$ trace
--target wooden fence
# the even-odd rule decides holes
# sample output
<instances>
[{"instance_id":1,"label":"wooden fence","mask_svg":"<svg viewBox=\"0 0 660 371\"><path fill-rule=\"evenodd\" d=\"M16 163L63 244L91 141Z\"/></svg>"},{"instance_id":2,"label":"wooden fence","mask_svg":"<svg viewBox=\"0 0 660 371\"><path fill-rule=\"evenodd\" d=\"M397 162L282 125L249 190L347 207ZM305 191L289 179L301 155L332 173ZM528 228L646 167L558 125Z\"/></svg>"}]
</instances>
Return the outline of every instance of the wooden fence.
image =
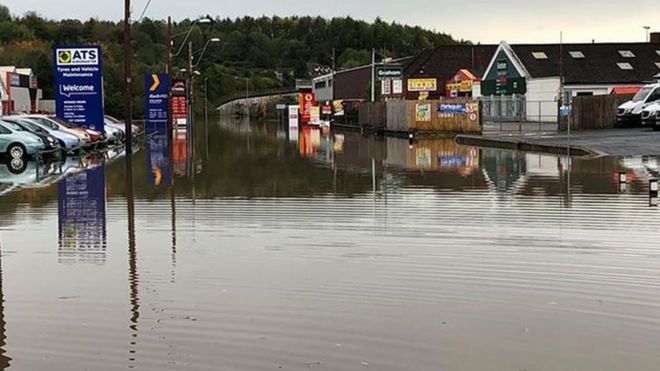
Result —
<instances>
[{"instance_id":1,"label":"wooden fence","mask_svg":"<svg viewBox=\"0 0 660 371\"><path fill-rule=\"evenodd\" d=\"M571 130L594 130L615 128L617 124L617 116L616 118L617 107L628 100L632 99L632 95L601 95L599 96L578 96L573 99L571 116L568 118L561 118L559 128L560 131L566 131L568 122L571 121Z\"/></svg>"},{"instance_id":2,"label":"wooden fence","mask_svg":"<svg viewBox=\"0 0 660 371\"><path fill-rule=\"evenodd\" d=\"M463 98L453 99L416 101L394 100L383 102L365 102L360 105L359 116L359 125L370 130L397 133L419 132L424 133L480 133L482 129L482 123L481 106L479 102L471 99Z\"/></svg>"}]
</instances>

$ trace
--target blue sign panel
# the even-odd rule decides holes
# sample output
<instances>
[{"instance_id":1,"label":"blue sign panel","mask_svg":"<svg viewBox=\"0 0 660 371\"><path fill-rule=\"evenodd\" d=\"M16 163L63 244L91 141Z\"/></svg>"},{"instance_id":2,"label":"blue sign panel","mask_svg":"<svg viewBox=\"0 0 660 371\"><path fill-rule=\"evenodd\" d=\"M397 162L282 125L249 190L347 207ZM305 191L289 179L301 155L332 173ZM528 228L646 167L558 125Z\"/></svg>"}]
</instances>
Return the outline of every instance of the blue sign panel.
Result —
<instances>
[{"instance_id":1,"label":"blue sign panel","mask_svg":"<svg viewBox=\"0 0 660 371\"><path fill-rule=\"evenodd\" d=\"M145 129L147 139L146 143L147 163L147 179L150 184L156 187L164 186L168 186L171 180L170 167L170 150L168 133L166 128L161 124L157 124L147 122Z\"/></svg>"},{"instance_id":2,"label":"blue sign panel","mask_svg":"<svg viewBox=\"0 0 660 371\"><path fill-rule=\"evenodd\" d=\"M104 106L103 83L103 71L101 50L99 46L82 46L78 47L62 46L55 46L53 58L55 88L54 92L56 104L56 116L75 125L102 132L104 128Z\"/></svg>"},{"instance_id":3,"label":"blue sign panel","mask_svg":"<svg viewBox=\"0 0 660 371\"><path fill-rule=\"evenodd\" d=\"M458 114L464 114L467 112L467 108L465 104L439 104L438 107L438 113L445 114L449 114L453 115Z\"/></svg>"},{"instance_id":4,"label":"blue sign panel","mask_svg":"<svg viewBox=\"0 0 660 371\"><path fill-rule=\"evenodd\" d=\"M145 74L145 118L147 125L161 126L164 128L168 128L169 108L169 78L167 74Z\"/></svg>"},{"instance_id":5,"label":"blue sign panel","mask_svg":"<svg viewBox=\"0 0 660 371\"><path fill-rule=\"evenodd\" d=\"M60 182L58 186L58 215L59 237L59 257L64 260L81 260L98 263L104 262L105 258L107 235L106 227L105 166L101 166L69 176Z\"/></svg>"}]
</instances>

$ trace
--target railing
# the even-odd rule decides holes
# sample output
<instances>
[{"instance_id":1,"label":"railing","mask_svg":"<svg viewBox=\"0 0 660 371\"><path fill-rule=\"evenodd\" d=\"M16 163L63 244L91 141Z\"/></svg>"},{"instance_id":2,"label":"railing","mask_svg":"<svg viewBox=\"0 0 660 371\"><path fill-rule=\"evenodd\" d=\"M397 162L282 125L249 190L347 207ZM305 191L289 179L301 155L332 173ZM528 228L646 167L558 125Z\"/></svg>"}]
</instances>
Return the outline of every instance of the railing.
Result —
<instances>
[{"instance_id":1,"label":"railing","mask_svg":"<svg viewBox=\"0 0 660 371\"><path fill-rule=\"evenodd\" d=\"M220 100L217 106L218 107L237 101L247 99L258 98L270 96L284 95L297 93L299 91L291 87L284 89L277 89L267 90L255 92L250 92L247 96L244 94L238 93L224 97Z\"/></svg>"},{"instance_id":2,"label":"railing","mask_svg":"<svg viewBox=\"0 0 660 371\"><path fill-rule=\"evenodd\" d=\"M495 96L479 98L482 101L484 125L484 130L515 131L524 131L533 130L540 131L557 130L559 113L558 102L551 100L529 100L522 96Z\"/></svg>"}]
</instances>

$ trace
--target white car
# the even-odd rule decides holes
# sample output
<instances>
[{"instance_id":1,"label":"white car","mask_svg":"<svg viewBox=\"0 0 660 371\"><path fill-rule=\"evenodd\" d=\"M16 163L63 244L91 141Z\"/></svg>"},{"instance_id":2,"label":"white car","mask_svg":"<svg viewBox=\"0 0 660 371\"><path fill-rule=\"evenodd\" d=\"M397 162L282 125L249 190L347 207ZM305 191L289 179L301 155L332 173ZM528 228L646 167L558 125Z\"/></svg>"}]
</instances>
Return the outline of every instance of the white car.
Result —
<instances>
[{"instance_id":1,"label":"white car","mask_svg":"<svg viewBox=\"0 0 660 371\"><path fill-rule=\"evenodd\" d=\"M641 117L642 122L644 125L651 126L655 130L660 130L660 101L651 104L647 106L642 110Z\"/></svg>"},{"instance_id":2,"label":"white car","mask_svg":"<svg viewBox=\"0 0 660 371\"><path fill-rule=\"evenodd\" d=\"M629 123L633 124L637 123L641 123L641 119L642 111L653 103L660 101L660 83L655 83L653 84L646 85L639 90L639 91L633 98L633 99L619 106L617 110L617 121L621 123Z\"/></svg>"}]
</instances>

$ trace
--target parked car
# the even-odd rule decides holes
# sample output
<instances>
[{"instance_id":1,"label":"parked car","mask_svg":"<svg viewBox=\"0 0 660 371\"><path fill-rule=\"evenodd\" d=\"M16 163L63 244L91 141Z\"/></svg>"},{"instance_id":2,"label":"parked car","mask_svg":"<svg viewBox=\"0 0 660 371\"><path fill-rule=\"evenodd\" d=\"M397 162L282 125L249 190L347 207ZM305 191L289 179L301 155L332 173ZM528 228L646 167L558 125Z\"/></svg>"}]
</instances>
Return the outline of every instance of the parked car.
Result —
<instances>
[{"instance_id":1,"label":"parked car","mask_svg":"<svg viewBox=\"0 0 660 371\"><path fill-rule=\"evenodd\" d=\"M106 123L110 122L119 128L125 133L126 131L126 127L125 123L111 116L107 115L105 115ZM132 125L132 130L133 134L136 134L140 133L140 129L137 125L133 124Z\"/></svg>"},{"instance_id":2,"label":"parked car","mask_svg":"<svg viewBox=\"0 0 660 371\"><path fill-rule=\"evenodd\" d=\"M617 121L621 123L634 124L642 122L641 118L642 112L645 108L654 103L660 101L660 83L655 83L653 84L646 85L639 90L639 91L633 98L633 99L619 106L617 110Z\"/></svg>"},{"instance_id":3,"label":"parked car","mask_svg":"<svg viewBox=\"0 0 660 371\"><path fill-rule=\"evenodd\" d=\"M25 116L21 116L36 122L40 125L49 128L53 130L60 131L76 136L79 141L81 145L86 146L94 143L89 133L87 133L84 129L80 128L73 128L68 125L69 124L65 125L56 120L53 120L50 116L44 115L29 115Z\"/></svg>"},{"instance_id":4,"label":"parked car","mask_svg":"<svg viewBox=\"0 0 660 371\"><path fill-rule=\"evenodd\" d=\"M80 146L80 140L75 135L69 134L63 131L54 129L48 126L39 124L39 123L31 119L23 117L10 117L10 119L21 124L33 133L50 135L57 140L61 148L69 150L73 150Z\"/></svg>"},{"instance_id":5,"label":"parked car","mask_svg":"<svg viewBox=\"0 0 660 371\"><path fill-rule=\"evenodd\" d=\"M90 140L91 144L97 144L103 142L106 138L104 134L98 131L78 126L70 123L58 117L54 116L49 116L48 118L70 129L77 130L82 130L90 136Z\"/></svg>"},{"instance_id":6,"label":"parked car","mask_svg":"<svg viewBox=\"0 0 660 371\"><path fill-rule=\"evenodd\" d=\"M16 130L11 128L7 123L0 121L0 153L8 154L12 158L23 158L27 156L32 156L44 150L45 146L39 137L29 132L22 130Z\"/></svg>"},{"instance_id":7,"label":"parked car","mask_svg":"<svg viewBox=\"0 0 660 371\"><path fill-rule=\"evenodd\" d=\"M56 138L55 138L46 132L42 129L42 131L37 131L33 130L28 126L22 123L18 120L14 119L10 117L1 119L11 128L17 131L24 131L29 132L37 136L43 142L45 147L45 151L54 152L60 150L60 145Z\"/></svg>"},{"instance_id":8,"label":"parked car","mask_svg":"<svg viewBox=\"0 0 660 371\"><path fill-rule=\"evenodd\" d=\"M656 126L656 122L657 116L660 112L660 101L647 105L643 110L641 114L641 118L643 125L647 126L651 126L655 130L660 130L660 126Z\"/></svg>"},{"instance_id":9,"label":"parked car","mask_svg":"<svg viewBox=\"0 0 660 371\"><path fill-rule=\"evenodd\" d=\"M120 142L124 140L125 138L125 127L116 124L112 121L106 118L104 120L104 126L106 130L106 136L108 136L108 132L112 132L112 134L116 139L116 141Z\"/></svg>"}]
</instances>

